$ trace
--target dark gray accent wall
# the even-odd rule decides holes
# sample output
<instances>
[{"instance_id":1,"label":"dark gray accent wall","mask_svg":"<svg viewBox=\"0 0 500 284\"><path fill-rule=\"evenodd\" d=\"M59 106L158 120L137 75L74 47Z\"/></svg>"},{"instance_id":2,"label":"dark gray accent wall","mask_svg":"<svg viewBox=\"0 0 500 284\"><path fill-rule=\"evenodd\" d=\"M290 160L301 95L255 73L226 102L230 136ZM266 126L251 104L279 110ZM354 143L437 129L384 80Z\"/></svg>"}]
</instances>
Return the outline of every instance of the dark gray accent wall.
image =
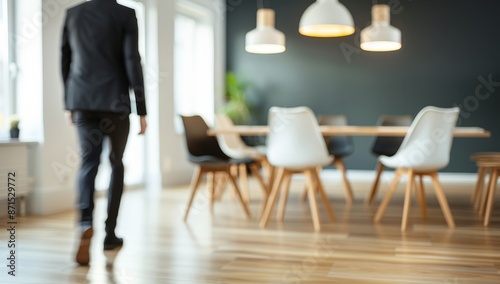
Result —
<instances>
[{"instance_id":1,"label":"dark gray accent wall","mask_svg":"<svg viewBox=\"0 0 500 284\"><path fill-rule=\"evenodd\" d=\"M312 38L299 35L298 28L300 17L313 0L280 0L264 1L264 5L276 11L276 28L285 33L287 50L283 54L271 55L258 55L246 53L244 49L245 33L255 28L257 4L256 0L227 0L227 71L233 71L245 81L249 83L248 98L253 107L253 124L263 124L267 123L267 111L272 106L290 107L303 105L311 107L316 114L345 114L352 125L374 125L381 114L408 114L415 116L419 110L428 105L443 107L461 106L459 125L482 127L492 132L492 138L455 138L453 145L450 164L444 171L455 172L476 172L476 167L469 157L472 153L480 151L500 151L500 1L492 0L475 1L471 0L394 0L388 1L366 0L341 0L353 16L357 30L355 35L341 38ZM402 31L402 49L394 52L376 53L362 51L359 47L359 31L371 22L371 5L376 2L383 4L391 3L391 23ZM375 167L376 159L369 153L374 137L354 137L356 152L345 160L349 169L371 169Z\"/></svg>"}]
</instances>

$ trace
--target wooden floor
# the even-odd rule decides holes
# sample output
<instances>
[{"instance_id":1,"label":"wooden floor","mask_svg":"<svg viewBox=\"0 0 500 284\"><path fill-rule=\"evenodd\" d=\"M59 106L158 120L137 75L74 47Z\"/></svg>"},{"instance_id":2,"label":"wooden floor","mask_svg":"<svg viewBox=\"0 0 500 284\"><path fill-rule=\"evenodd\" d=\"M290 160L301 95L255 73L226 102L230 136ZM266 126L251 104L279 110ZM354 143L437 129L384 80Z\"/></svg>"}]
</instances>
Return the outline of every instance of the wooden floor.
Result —
<instances>
[{"instance_id":1,"label":"wooden floor","mask_svg":"<svg viewBox=\"0 0 500 284\"><path fill-rule=\"evenodd\" d=\"M0 283L100 283L341 283L500 283L500 204L497 200L490 227L483 228L469 201L470 195L446 192L456 221L457 229L449 230L433 195L428 196L428 218L423 222L416 204L411 212L410 227L404 234L400 230L402 203L401 195L395 197L380 224L375 225L372 221L378 201L369 208L362 203L364 195L360 194L352 206L346 208L342 196L331 192L344 192L341 188L327 188L337 219L335 223L328 223L326 213L321 206L322 233L314 233L308 205L299 201L303 186L300 182L295 182L290 194L285 221L279 224L273 216L267 229L260 229L256 218L260 211L260 193L257 189L252 192L251 210L254 220L246 220L236 201L228 193L215 207L215 215L211 219L206 194L199 195L186 224L182 220L183 208L188 196L186 188L166 189L159 193L153 194L138 190L124 194L117 233L125 238L125 245L121 250L109 253L102 250L105 198L97 201L95 215L95 233L91 248L91 262L89 267L80 267L73 261L77 242L77 234L74 223L76 216L73 211L46 217L19 217L16 232L16 277L8 276L5 260L8 256L6 240L7 219L1 220Z\"/></svg>"}]
</instances>

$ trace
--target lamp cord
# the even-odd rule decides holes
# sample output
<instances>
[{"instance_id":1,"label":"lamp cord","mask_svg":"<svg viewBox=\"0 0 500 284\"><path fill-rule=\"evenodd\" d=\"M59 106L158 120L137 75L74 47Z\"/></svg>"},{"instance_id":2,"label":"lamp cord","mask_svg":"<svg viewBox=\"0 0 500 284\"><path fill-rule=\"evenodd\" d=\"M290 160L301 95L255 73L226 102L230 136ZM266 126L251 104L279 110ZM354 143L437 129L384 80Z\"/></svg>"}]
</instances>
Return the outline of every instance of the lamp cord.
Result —
<instances>
[{"instance_id":1,"label":"lamp cord","mask_svg":"<svg viewBox=\"0 0 500 284\"><path fill-rule=\"evenodd\" d=\"M258 0L258 4L257 5L258 9L260 9L264 8L264 0Z\"/></svg>"}]
</instances>

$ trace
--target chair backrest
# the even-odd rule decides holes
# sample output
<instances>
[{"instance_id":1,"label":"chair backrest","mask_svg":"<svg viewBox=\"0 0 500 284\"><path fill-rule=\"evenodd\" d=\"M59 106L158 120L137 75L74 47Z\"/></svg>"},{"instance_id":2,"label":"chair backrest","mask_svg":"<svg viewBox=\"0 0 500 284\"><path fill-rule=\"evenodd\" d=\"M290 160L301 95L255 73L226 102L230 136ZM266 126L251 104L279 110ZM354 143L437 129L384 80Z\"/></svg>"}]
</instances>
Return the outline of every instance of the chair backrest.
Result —
<instances>
[{"instance_id":1,"label":"chair backrest","mask_svg":"<svg viewBox=\"0 0 500 284\"><path fill-rule=\"evenodd\" d=\"M330 136L325 138L327 148L330 154L340 158L346 157L354 152L354 144L353 140L351 136ZM319 125L344 126L348 125L347 117L343 115L318 115L318 121Z\"/></svg>"},{"instance_id":2,"label":"chair backrest","mask_svg":"<svg viewBox=\"0 0 500 284\"><path fill-rule=\"evenodd\" d=\"M410 126L409 130L395 156L399 159L403 159L413 168L420 168L437 169L445 167L449 163L449 159L453 137L453 133L458 117L460 111L458 107L450 108L440 108L429 106L424 108L419 112Z\"/></svg>"},{"instance_id":3,"label":"chair backrest","mask_svg":"<svg viewBox=\"0 0 500 284\"><path fill-rule=\"evenodd\" d=\"M400 146L404 138L405 137L376 136L374 143L373 142L372 151L375 155L379 155L392 156L396 153ZM379 117L377 124L379 126L410 126L412 122L412 117L409 115L402 115L394 116L388 115L384 115Z\"/></svg>"},{"instance_id":4,"label":"chair backrest","mask_svg":"<svg viewBox=\"0 0 500 284\"><path fill-rule=\"evenodd\" d=\"M320 132L316 117L310 109L306 107L286 108L272 107L269 111L268 122L270 130L267 142L267 157L270 164L274 166L290 168L298 168L313 167L319 165L326 165L331 162L324 140Z\"/></svg>"},{"instance_id":5,"label":"chair backrest","mask_svg":"<svg viewBox=\"0 0 500 284\"><path fill-rule=\"evenodd\" d=\"M229 158L221 149L216 138L207 134L209 127L201 116L197 115L193 116L181 116L184 127L184 131L185 135L188 153L188 159L193 162L199 162L198 158L206 156L215 158L223 160L228 160Z\"/></svg>"},{"instance_id":6,"label":"chair backrest","mask_svg":"<svg viewBox=\"0 0 500 284\"><path fill-rule=\"evenodd\" d=\"M216 136L219 144L224 153L229 156L233 158L244 158L246 150L250 147L245 144L240 135L232 133L225 133L223 134L219 134ZM215 118L216 122L215 124L216 128L229 128L234 126L233 122L227 115L223 114L217 114Z\"/></svg>"}]
</instances>

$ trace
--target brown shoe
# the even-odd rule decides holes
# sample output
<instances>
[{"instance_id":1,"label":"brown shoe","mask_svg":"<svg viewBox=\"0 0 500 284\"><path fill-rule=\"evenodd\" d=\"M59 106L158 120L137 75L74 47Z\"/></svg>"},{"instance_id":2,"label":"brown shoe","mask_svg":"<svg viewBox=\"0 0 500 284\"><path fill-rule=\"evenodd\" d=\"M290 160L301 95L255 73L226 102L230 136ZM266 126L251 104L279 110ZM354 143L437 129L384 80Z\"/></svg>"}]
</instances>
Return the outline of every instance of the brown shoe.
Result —
<instances>
[{"instance_id":1,"label":"brown shoe","mask_svg":"<svg viewBox=\"0 0 500 284\"><path fill-rule=\"evenodd\" d=\"M81 265L88 265L90 260L90 253L89 253L91 238L93 234L93 229L91 228L87 228L89 229L84 230L82 234L78 251L76 255L76 262Z\"/></svg>"}]
</instances>

